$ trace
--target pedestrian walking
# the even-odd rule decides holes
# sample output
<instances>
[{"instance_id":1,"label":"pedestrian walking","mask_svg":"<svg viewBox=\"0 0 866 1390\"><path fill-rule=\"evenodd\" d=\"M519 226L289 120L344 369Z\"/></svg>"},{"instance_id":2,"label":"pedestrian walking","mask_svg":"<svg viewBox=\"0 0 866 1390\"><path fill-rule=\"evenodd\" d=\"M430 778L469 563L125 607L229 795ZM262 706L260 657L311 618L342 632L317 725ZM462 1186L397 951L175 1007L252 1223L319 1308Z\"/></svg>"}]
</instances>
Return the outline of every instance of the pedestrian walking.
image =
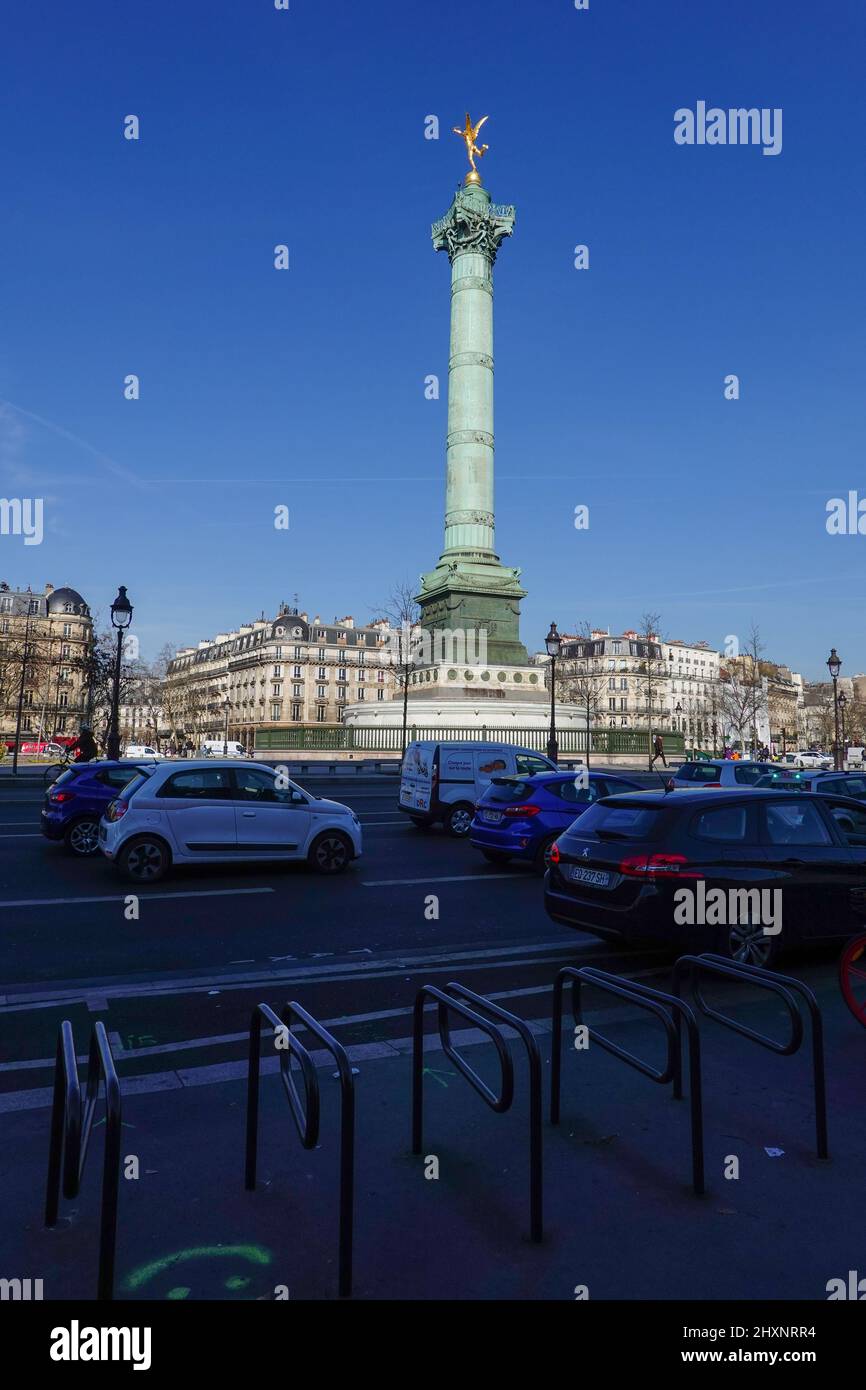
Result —
<instances>
[{"instance_id":1,"label":"pedestrian walking","mask_svg":"<svg viewBox=\"0 0 866 1390\"><path fill-rule=\"evenodd\" d=\"M651 760L651 765L654 765L657 759L661 758L663 765L667 767L662 737L660 733L657 733L654 740L654 754Z\"/></svg>"}]
</instances>

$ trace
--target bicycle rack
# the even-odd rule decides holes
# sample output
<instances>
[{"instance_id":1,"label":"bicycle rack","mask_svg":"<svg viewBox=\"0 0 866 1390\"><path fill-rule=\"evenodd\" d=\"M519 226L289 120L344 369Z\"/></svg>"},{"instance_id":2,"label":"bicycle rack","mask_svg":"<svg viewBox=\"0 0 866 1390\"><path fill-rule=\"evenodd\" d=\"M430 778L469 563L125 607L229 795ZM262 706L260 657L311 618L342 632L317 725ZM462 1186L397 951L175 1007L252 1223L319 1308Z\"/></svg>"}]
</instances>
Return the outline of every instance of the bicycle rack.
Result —
<instances>
[{"instance_id":1,"label":"bicycle rack","mask_svg":"<svg viewBox=\"0 0 866 1390\"><path fill-rule=\"evenodd\" d=\"M528 1025L521 1019L455 982L450 982L442 989L429 985L423 986L416 995L413 1025L412 1130L412 1152L417 1155L422 1153L423 1107L423 1024L424 1002L426 998L436 1000L439 1035L443 1050L458 1070L493 1111L500 1114L509 1111L514 1099L514 1075L513 1062L501 1029L475 1010L483 1010L517 1032L526 1049L529 1071L530 1097L530 1233L534 1243L543 1240L542 1201L542 1116L540 1055L536 1041ZM460 1055L451 1041L449 1011L467 1020L488 1036L496 1048L501 1068L500 1095L496 1095ZM468 1007L464 1000L475 1006Z\"/></svg>"},{"instance_id":2,"label":"bicycle rack","mask_svg":"<svg viewBox=\"0 0 866 1390\"><path fill-rule=\"evenodd\" d=\"M700 1054L700 1039L693 1011L680 999L631 980L589 967L580 968L564 967L558 972L554 986L550 1122L559 1124L560 1112L563 994L568 979L572 986L572 1014L576 1026L582 1024L581 986L584 982L633 1003L656 1016L664 1027L667 1045L666 1064L660 1069L640 1059L587 1024L589 1039L608 1052L659 1084L673 1083L673 1098L682 1099L682 1020L685 1021L689 1042L689 1085L693 1189L697 1196L705 1192L704 1171L702 1092Z\"/></svg>"},{"instance_id":3,"label":"bicycle rack","mask_svg":"<svg viewBox=\"0 0 866 1390\"><path fill-rule=\"evenodd\" d=\"M817 1155L821 1159L829 1159L826 1108L826 1095L822 1017L815 995L809 987L797 979L711 953L681 956L674 965L674 990L678 995L681 981L688 967L693 967L692 982L692 995L697 1006L703 1014L735 1032L782 1056L794 1055L801 1047L804 1036L803 1017L791 990L802 996L811 1019L813 1085L815 1104L816 1140ZM700 990L700 971L725 977L744 980L770 990L785 1002L791 1022L791 1036L787 1043L780 1042L721 1013L706 1002Z\"/></svg>"},{"instance_id":4,"label":"bicycle rack","mask_svg":"<svg viewBox=\"0 0 866 1390\"><path fill-rule=\"evenodd\" d=\"M313 1149L319 1141L320 1097L317 1073L310 1054L292 1031L292 1023L297 1019L312 1032L332 1055L338 1068L341 1092L338 1292L340 1297L349 1297L352 1290L355 1098L352 1070L344 1047L295 1001L288 1001L279 1017L263 1002L252 1011L250 1030L246 1130L245 1188L252 1192L256 1185L261 1029L265 1021L285 1038L287 1046L279 1050L281 1078L293 1119L304 1149ZM291 1069L291 1056L297 1057L303 1079L305 1102L302 1106Z\"/></svg>"},{"instance_id":5,"label":"bicycle rack","mask_svg":"<svg viewBox=\"0 0 866 1390\"><path fill-rule=\"evenodd\" d=\"M64 1198L73 1199L79 1195L81 1180L84 1172L101 1077L105 1086L106 1128L101 1207L97 1299L112 1300L113 1293L119 1183L121 1128L121 1093L110 1045L102 1022L96 1022L91 1032L85 1098L83 1106L71 1021L61 1023L56 1054L44 1226L51 1228L57 1225L61 1184Z\"/></svg>"}]
</instances>

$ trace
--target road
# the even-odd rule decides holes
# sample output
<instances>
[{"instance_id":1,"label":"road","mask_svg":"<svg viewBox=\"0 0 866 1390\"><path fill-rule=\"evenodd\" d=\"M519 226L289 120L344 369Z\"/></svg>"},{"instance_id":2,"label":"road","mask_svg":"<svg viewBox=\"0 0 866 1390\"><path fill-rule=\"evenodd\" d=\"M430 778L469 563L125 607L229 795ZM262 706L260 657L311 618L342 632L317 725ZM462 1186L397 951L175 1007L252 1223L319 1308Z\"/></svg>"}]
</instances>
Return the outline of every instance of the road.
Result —
<instances>
[{"instance_id":1,"label":"road","mask_svg":"<svg viewBox=\"0 0 866 1390\"><path fill-rule=\"evenodd\" d=\"M0 1092L46 1087L59 1019L72 1017L82 1050L91 1018L102 1018L125 1062L125 1075L242 1059L250 1007L262 999L277 1005L292 994L322 1020L339 1020L341 1041L354 1043L407 1035L414 991L422 982L460 978L477 990L515 1001L518 1012L539 1012L557 965L583 954L610 954L597 941L551 923L543 911L541 881L527 866L490 866L468 845L437 829L420 833L396 808L397 779L328 778L309 782L309 789L348 803L362 822L365 854L340 878L322 879L301 866L213 866L179 870L161 884L138 892L138 918L129 919L128 888L103 859L76 860L38 833L41 788L31 780L0 790Z\"/></svg>"}]
</instances>

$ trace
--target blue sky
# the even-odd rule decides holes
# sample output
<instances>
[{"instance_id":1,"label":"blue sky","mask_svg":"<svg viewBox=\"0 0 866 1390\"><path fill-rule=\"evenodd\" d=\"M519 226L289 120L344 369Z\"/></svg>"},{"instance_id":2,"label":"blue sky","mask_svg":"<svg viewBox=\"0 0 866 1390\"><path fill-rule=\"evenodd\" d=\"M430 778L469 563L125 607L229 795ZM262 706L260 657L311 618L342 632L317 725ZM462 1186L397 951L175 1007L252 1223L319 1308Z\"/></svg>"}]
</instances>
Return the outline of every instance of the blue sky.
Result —
<instances>
[{"instance_id":1,"label":"blue sky","mask_svg":"<svg viewBox=\"0 0 866 1390\"><path fill-rule=\"evenodd\" d=\"M865 669L863 537L826 534L826 500L866 486L863 442L864 8L860 0L731 0L715 7L690 0L593 0L583 13L569 0L439 0L433 7L388 0L293 0L287 13L265 0L150 0L147 6L50 1L7 16L0 70L4 212L0 236L0 495L45 497L46 535L41 547L0 535L0 577L15 585L74 584L104 617L119 582L128 586L144 656L224 630L295 599L312 614L372 616L397 583L433 566L441 550L446 400L425 400L424 377L447 378L449 265L430 245L429 224L446 210L466 163L451 126L489 111L482 175L495 200L517 205L516 235L502 248L495 270L497 545L504 562L523 566L523 640L536 649L552 617L565 630L584 620L618 630L657 610L666 635L718 644L759 624L770 656L817 677L832 642L851 673ZM770 158L755 147L676 146L673 111L697 104L783 108L783 152ZM290 246L291 270L273 270L274 244ZM123 117L140 116L140 141L123 140ZM124 401L123 378L140 376L141 400ZM590 270L573 269L575 244L590 246ZM289 532L273 529L275 505L290 507ZM740 376L740 400L723 399L726 374ZM575 505L590 506L589 531L573 528ZM441 139L424 140L426 115L439 116Z\"/></svg>"}]
</instances>

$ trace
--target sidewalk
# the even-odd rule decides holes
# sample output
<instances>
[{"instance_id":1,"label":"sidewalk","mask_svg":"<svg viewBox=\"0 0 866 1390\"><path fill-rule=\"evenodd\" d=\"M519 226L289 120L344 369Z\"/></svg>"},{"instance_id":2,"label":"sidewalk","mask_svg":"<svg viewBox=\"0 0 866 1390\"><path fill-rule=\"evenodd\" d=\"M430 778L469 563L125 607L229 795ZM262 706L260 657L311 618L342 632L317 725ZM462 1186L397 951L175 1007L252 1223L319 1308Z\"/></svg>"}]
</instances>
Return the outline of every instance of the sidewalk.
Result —
<instances>
[{"instance_id":1,"label":"sidewalk","mask_svg":"<svg viewBox=\"0 0 866 1390\"><path fill-rule=\"evenodd\" d=\"M576 1285L587 1285L591 1299L825 1299L827 1281L863 1267L866 1245L860 1195L866 1136L862 1083L866 1038L831 988L830 973L820 996L826 1027L830 1163L816 1160L808 1044L793 1058L780 1058L701 1019L707 1195L692 1195L688 1105L596 1047L577 1054L564 1039L562 1124L548 1125L550 1034L539 1033L543 1067L545 1242L529 1243L527 1081L522 1049L515 1043L515 1107L503 1116L489 1110L430 1039L426 1058L424 1154L439 1157L439 1180L426 1180L424 1158L410 1155L410 1059L407 1039L357 1050L355 1298L573 1299ZM271 1299L277 1285L287 1285L292 1299L336 1297L338 1089L331 1062L318 1055L322 1111L320 1147L302 1150L273 1066L262 1080L258 1191L243 1189L245 1083L180 1073L165 1091L125 1092L122 1152L140 1160L141 1178L121 1182L117 1271L117 1297ZM41 1227L49 1115L44 1107L0 1116L5 1202L2 1275L44 1278L46 1298L91 1297L95 1289L102 1127L96 1129L82 1197L61 1210L71 1223L49 1233ZM630 1022L628 1008L605 1016L604 1031L641 1056L660 1059L660 1029L651 1021ZM732 1008L742 1021L784 1037L787 1016L767 997ZM496 1088L498 1063L492 1047L456 1030L455 1036L471 1065ZM725 1180L724 1167L732 1154L740 1160L740 1179Z\"/></svg>"}]
</instances>

